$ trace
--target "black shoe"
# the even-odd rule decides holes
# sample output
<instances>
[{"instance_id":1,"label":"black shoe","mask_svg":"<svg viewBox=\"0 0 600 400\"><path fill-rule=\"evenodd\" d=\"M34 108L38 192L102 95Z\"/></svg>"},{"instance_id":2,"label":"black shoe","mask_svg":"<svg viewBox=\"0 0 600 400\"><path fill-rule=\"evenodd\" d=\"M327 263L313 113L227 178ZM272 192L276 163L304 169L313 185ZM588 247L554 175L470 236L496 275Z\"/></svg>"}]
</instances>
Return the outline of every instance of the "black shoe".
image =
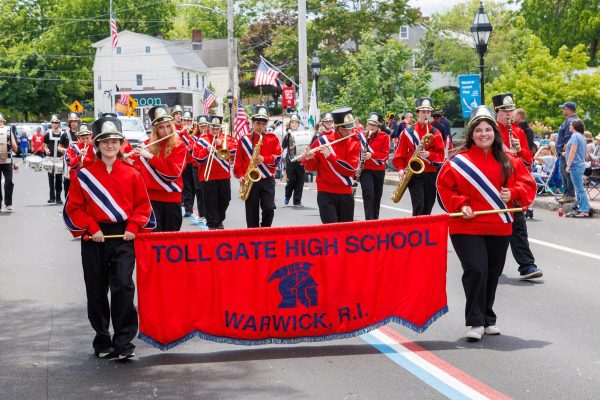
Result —
<instances>
[{"instance_id":1,"label":"black shoe","mask_svg":"<svg viewBox=\"0 0 600 400\"><path fill-rule=\"evenodd\" d=\"M187 211L184 213L184 217L189 217L193 214L192 213Z\"/></svg>"},{"instance_id":2,"label":"black shoe","mask_svg":"<svg viewBox=\"0 0 600 400\"><path fill-rule=\"evenodd\" d=\"M95 351L95 353L96 357L106 359L116 358L117 356L117 354L115 353L113 348L112 347L107 349L99 351Z\"/></svg>"},{"instance_id":3,"label":"black shoe","mask_svg":"<svg viewBox=\"0 0 600 400\"><path fill-rule=\"evenodd\" d=\"M129 348L122 351L118 354L118 359L120 360L124 360L132 358L135 356L135 348Z\"/></svg>"},{"instance_id":4,"label":"black shoe","mask_svg":"<svg viewBox=\"0 0 600 400\"><path fill-rule=\"evenodd\" d=\"M56 201L57 200L50 198L52 199L50 199L46 202L50 204L51 203L55 203Z\"/></svg>"},{"instance_id":5,"label":"black shoe","mask_svg":"<svg viewBox=\"0 0 600 400\"><path fill-rule=\"evenodd\" d=\"M62 200L61 199L57 199L59 200L56 200L56 204L63 204Z\"/></svg>"},{"instance_id":6,"label":"black shoe","mask_svg":"<svg viewBox=\"0 0 600 400\"><path fill-rule=\"evenodd\" d=\"M217 228L217 229L222 230L224 230L225 229L223 225L224 224L220 224Z\"/></svg>"}]
</instances>

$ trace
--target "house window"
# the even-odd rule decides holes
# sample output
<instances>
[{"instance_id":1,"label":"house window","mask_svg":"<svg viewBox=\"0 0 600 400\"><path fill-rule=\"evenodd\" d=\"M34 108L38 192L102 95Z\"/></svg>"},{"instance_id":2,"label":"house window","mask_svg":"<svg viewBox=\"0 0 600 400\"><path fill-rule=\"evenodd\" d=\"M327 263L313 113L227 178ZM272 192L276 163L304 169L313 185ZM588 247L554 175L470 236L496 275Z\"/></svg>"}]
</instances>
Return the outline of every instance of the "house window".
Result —
<instances>
[{"instance_id":1,"label":"house window","mask_svg":"<svg viewBox=\"0 0 600 400\"><path fill-rule=\"evenodd\" d=\"M146 46L145 49L145 53L147 53L147 54L151 52L151 50L150 46Z\"/></svg>"},{"instance_id":2,"label":"house window","mask_svg":"<svg viewBox=\"0 0 600 400\"><path fill-rule=\"evenodd\" d=\"M199 86L199 76L200 75L196 74L196 87L198 90Z\"/></svg>"},{"instance_id":3,"label":"house window","mask_svg":"<svg viewBox=\"0 0 600 400\"><path fill-rule=\"evenodd\" d=\"M187 86L190 87L190 74L188 71L187 76Z\"/></svg>"},{"instance_id":4,"label":"house window","mask_svg":"<svg viewBox=\"0 0 600 400\"><path fill-rule=\"evenodd\" d=\"M98 90L101 90L102 88L102 80L100 74L98 77Z\"/></svg>"},{"instance_id":5,"label":"house window","mask_svg":"<svg viewBox=\"0 0 600 400\"><path fill-rule=\"evenodd\" d=\"M185 86L184 73L182 70L181 75L181 85L184 86Z\"/></svg>"},{"instance_id":6,"label":"house window","mask_svg":"<svg viewBox=\"0 0 600 400\"><path fill-rule=\"evenodd\" d=\"M120 47L116 47L116 54L122 54L122 48Z\"/></svg>"},{"instance_id":7,"label":"house window","mask_svg":"<svg viewBox=\"0 0 600 400\"><path fill-rule=\"evenodd\" d=\"M202 82L201 80L202 85L200 86L205 87L205 78L206 77L202 76Z\"/></svg>"},{"instance_id":8,"label":"house window","mask_svg":"<svg viewBox=\"0 0 600 400\"><path fill-rule=\"evenodd\" d=\"M403 39L408 39L409 37L409 27L405 25L400 27L400 38Z\"/></svg>"},{"instance_id":9,"label":"house window","mask_svg":"<svg viewBox=\"0 0 600 400\"><path fill-rule=\"evenodd\" d=\"M143 81L142 74L137 74L136 77L136 82L137 86L141 86L143 85Z\"/></svg>"}]
</instances>

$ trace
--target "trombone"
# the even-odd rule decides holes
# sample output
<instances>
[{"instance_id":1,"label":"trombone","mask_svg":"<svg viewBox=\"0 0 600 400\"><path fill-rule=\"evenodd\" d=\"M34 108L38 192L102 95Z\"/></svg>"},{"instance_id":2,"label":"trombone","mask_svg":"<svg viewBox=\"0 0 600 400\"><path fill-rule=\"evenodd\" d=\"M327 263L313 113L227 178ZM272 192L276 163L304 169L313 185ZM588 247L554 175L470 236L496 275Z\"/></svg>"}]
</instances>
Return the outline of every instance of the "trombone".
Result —
<instances>
[{"instance_id":1,"label":"trombone","mask_svg":"<svg viewBox=\"0 0 600 400\"><path fill-rule=\"evenodd\" d=\"M224 138L222 148L221 148L215 152L218 158L225 161L229 161L231 157L231 155L227 147L227 138L229 135L229 133L226 133Z\"/></svg>"},{"instance_id":2,"label":"trombone","mask_svg":"<svg viewBox=\"0 0 600 400\"><path fill-rule=\"evenodd\" d=\"M211 172L214 159L215 149L215 142L217 139L218 135L214 135L213 138L210 148L207 161L207 167L205 168L204 175L204 181L208 181L208 177L209 177Z\"/></svg>"}]
</instances>

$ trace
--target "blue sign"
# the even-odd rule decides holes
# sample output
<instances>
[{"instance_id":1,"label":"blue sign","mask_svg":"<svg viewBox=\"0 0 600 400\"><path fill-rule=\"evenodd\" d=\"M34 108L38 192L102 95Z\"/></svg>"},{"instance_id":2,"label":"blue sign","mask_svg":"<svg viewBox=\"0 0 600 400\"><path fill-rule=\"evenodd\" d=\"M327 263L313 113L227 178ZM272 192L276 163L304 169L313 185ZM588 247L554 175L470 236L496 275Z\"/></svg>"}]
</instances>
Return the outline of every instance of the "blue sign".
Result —
<instances>
[{"instance_id":1,"label":"blue sign","mask_svg":"<svg viewBox=\"0 0 600 400\"><path fill-rule=\"evenodd\" d=\"M480 92L480 76L476 74L472 74L468 75L459 75L458 77L462 115L464 119L468 119L472 110L476 107L482 104Z\"/></svg>"}]
</instances>

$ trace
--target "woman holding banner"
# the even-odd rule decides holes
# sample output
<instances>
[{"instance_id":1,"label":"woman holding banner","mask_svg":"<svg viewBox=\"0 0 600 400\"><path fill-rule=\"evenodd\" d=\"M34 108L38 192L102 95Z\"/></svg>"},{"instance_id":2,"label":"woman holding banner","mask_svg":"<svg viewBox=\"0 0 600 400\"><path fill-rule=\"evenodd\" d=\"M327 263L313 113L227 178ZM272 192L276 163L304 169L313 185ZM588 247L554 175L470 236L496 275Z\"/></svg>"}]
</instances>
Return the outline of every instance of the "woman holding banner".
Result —
<instances>
[{"instance_id":1,"label":"woman holding banner","mask_svg":"<svg viewBox=\"0 0 600 400\"><path fill-rule=\"evenodd\" d=\"M63 213L64 222L74 237L84 236L81 242L81 252L87 299L88 318L96 334L92 345L98 358L133 358L135 346L131 343L137 332L138 326L137 311L134 305L135 286L132 275L134 270L135 260L133 240L138 232L154 229L155 220L143 180L139 173L118 158L121 143L125 139L121 132L121 122L115 117L104 117L97 120L92 127L94 135L93 143L99 150L93 163L78 170L71 183L68 200ZM114 332L112 339L109 330L111 316ZM109 287L111 294L110 303L107 295Z\"/></svg>"},{"instance_id":2,"label":"woman holding banner","mask_svg":"<svg viewBox=\"0 0 600 400\"><path fill-rule=\"evenodd\" d=\"M176 133L173 117L168 114L168 109L164 104L152 108L148 111L153 127L149 141L134 150L134 164L142 173L157 221L156 232L173 231L180 231L183 219L181 209L183 182L182 173L186 166L187 148L185 144Z\"/></svg>"},{"instance_id":3,"label":"woman holding banner","mask_svg":"<svg viewBox=\"0 0 600 400\"><path fill-rule=\"evenodd\" d=\"M512 216L509 212L475 216L474 211L494 209L506 209L508 204L516 204L525 207L533 202L536 192L536 185L530 173L519 159L503 150L502 139L497 125L495 112L488 106L479 106L473 110L467 127L466 142L464 148L446 162L441 169L437 181L437 187L443 208L449 212L462 212L465 216L450 220L449 229L450 237L454 248L461 262L463 270L462 282L466 296L466 325L471 327L466 336L470 340L480 340L483 334L496 335L501 332L496 325L496 315L492 312L498 280L502 272L512 231Z\"/></svg>"}]
</instances>

